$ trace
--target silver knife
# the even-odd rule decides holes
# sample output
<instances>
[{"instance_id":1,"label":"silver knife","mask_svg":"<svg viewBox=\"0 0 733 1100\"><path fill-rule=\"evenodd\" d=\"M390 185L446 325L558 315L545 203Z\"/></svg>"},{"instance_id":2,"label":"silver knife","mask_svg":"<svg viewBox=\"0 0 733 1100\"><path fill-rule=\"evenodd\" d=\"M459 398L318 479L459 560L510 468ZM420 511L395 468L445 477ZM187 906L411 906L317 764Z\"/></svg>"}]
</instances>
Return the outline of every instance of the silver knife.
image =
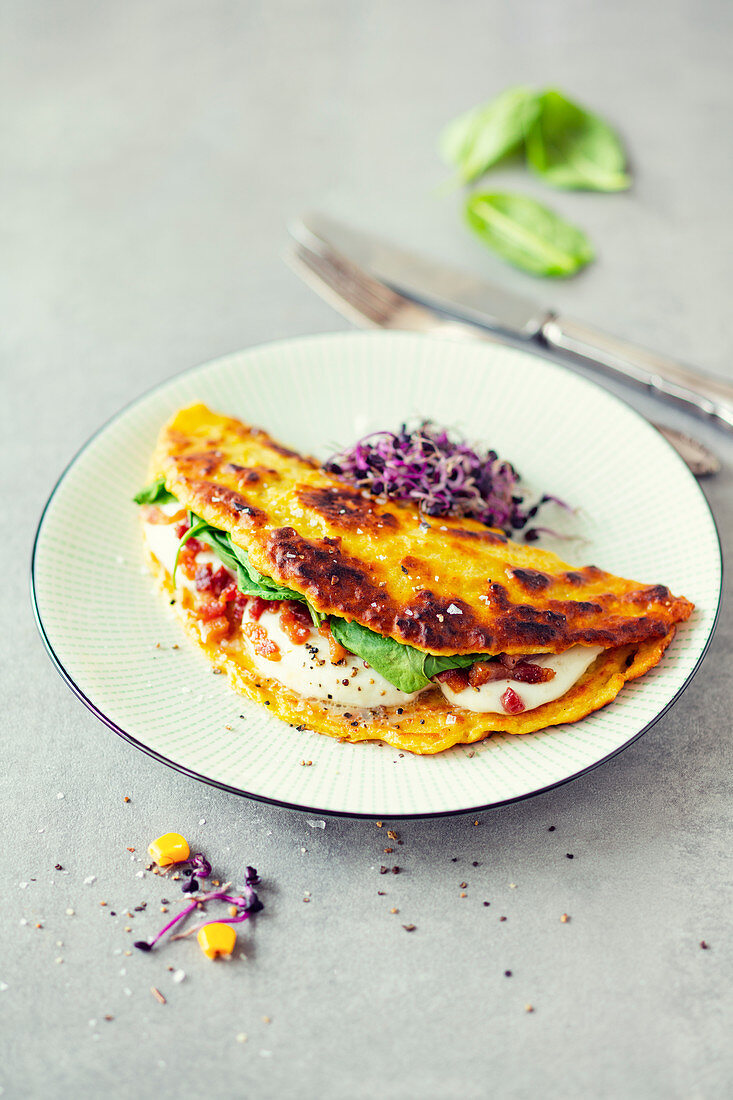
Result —
<instances>
[{"instance_id":1,"label":"silver knife","mask_svg":"<svg viewBox=\"0 0 733 1100\"><path fill-rule=\"evenodd\" d=\"M523 341L534 341L547 348L570 355L619 378L634 383L685 406L688 410L711 418L733 431L733 384L696 371L676 361L618 339L538 305L530 299L427 258L404 251L379 238L354 229L320 213L310 213L290 225L292 238L313 253L336 251L406 298L456 320Z\"/></svg>"},{"instance_id":2,"label":"silver knife","mask_svg":"<svg viewBox=\"0 0 733 1100\"><path fill-rule=\"evenodd\" d=\"M284 256L288 263L315 292L351 321L359 326L415 331L439 337L464 337L487 342L507 344L507 340L476 325L451 320L405 297L383 283L332 248L312 248L296 240ZM675 429L657 423L653 424L683 459L696 477L712 476L720 470L720 462L712 452L698 441Z\"/></svg>"}]
</instances>

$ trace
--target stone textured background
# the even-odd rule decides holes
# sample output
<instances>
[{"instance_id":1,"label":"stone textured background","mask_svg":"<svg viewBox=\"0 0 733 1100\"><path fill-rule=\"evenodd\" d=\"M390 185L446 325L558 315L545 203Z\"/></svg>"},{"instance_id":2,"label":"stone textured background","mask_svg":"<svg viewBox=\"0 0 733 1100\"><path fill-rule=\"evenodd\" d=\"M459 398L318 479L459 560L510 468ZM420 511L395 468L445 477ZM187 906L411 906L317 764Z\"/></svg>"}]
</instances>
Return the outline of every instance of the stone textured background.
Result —
<instances>
[{"instance_id":1,"label":"stone textured background","mask_svg":"<svg viewBox=\"0 0 733 1100\"><path fill-rule=\"evenodd\" d=\"M716 1098L730 1095L730 928L731 622L726 604L714 644L692 686L661 722L619 757L563 789L478 817L399 824L401 876L379 878L387 826L333 819L314 830L307 814L251 803L195 783L155 763L115 737L73 698L50 665L33 625L26 591L30 550L38 515L59 471L101 422L155 381L228 351L278 337L346 328L280 261L288 218L314 206L540 296L579 317L732 378L729 329L732 281L731 8L722 0L624 0L353 2L51 2L8 0L2 15L0 220L2 225L3 536L4 607L3 932L0 972L0 1083L8 1097L257 1095L263 1097L551 1097ZM456 197L435 197L445 173L434 152L437 132L456 113L514 83L556 84L616 123L632 152L635 186L624 195L552 193L513 169L495 173L496 186L522 186L589 230L599 260L575 281L546 285L505 267L471 239L459 223ZM160 831L177 827L233 877L247 861L261 870L266 911L242 942L249 958L212 966L189 941L150 956L125 957L129 941L153 929L164 887L129 857ZM722 455L725 471L704 486L727 548L733 538L733 438L616 386L637 409L694 431ZM149 912L123 915L145 900ZM187 972L176 985L168 966Z\"/></svg>"}]
</instances>

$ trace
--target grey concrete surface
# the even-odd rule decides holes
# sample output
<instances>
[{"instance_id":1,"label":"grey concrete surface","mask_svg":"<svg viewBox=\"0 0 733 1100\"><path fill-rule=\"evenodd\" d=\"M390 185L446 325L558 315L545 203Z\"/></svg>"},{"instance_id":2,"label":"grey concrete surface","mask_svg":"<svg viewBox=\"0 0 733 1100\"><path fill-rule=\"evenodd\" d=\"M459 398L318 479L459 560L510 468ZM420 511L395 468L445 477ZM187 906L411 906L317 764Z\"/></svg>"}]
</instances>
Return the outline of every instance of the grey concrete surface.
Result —
<instances>
[{"instance_id":1,"label":"grey concrete surface","mask_svg":"<svg viewBox=\"0 0 733 1100\"><path fill-rule=\"evenodd\" d=\"M110 733L67 691L43 650L30 613L26 583L36 519L61 468L99 424L152 383L222 353L274 338L347 327L280 262L287 218L314 205L508 284L537 292L582 318L732 378L730 331L733 241L730 50L733 15L725 0L501 2L296 2L8 0L2 14L1 143L3 458L3 794L0 1081L6 1097L518 1097L720 1098L731 1095L731 624L728 601L712 648L693 684L661 722L619 757L564 788L492 813L398 825L400 877L378 876L388 825L329 819L323 831L308 827L308 815L224 795L158 765ZM495 185L524 187L585 227L598 247L598 261L574 282L545 285L504 267L466 235L455 199L435 197L445 173L434 152L437 132L458 111L520 81L556 84L609 117L622 130L633 157L635 188L622 196L552 193L513 169L496 173ZM242 941L248 958L214 966L185 940L149 957L125 955L131 940L155 927L164 887L129 857L165 828L178 828L234 877L246 862L261 869L266 910ZM705 487L727 550L733 538L733 438L670 410L663 419L688 426L719 451L725 470ZM655 402L617 387L636 408L662 416ZM169 967L187 972L177 985Z\"/></svg>"}]
</instances>

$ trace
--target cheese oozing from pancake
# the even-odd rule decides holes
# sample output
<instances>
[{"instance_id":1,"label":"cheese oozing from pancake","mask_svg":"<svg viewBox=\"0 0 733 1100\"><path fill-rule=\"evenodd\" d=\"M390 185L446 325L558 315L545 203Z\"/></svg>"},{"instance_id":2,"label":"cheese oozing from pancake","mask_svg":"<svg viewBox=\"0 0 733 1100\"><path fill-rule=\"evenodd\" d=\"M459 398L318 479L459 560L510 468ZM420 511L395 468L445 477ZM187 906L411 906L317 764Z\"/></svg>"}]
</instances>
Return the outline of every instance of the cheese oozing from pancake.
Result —
<instances>
[{"instance_id":1,"label":"cheese oozing from pancake","mask_svg":"<svg viewBox=\"0 0 733 1100\"><path fill-rule=\"evenodd\" d=\"M327 639L313 628L302 643L295 643L283 628L276 603L272 610L266 609L257 618L258 625L275 645L277 659L268 658L257 652L247 634L242 634L253 665L262 676L274 679L303 697L322 700L332 705L370 710L379 707L405 706L422 692L404 693L359 658L350 654L338 664L333 664ZM571 688L601 651L601 647L576 646L562 654L536 655L531 662L555 671L554 679L536 684L518 683L507 678L456 692L443 682L437 685L448 703L479 713L507 714L501 698L509 685L522 702L525 710L530 710L561 697ZM182 511L177 502L158 506L167 521L142 524L149 550L172 577L179 541L175 528ZM213 550L200 550L195 557L196 565L224 568ZM196 593L196 582L179 569L176 573L176 588Z\"/></svg>"},{"instance_id":2,"label":"cheese oozing from pancake","mask_svg":"<svg viewBox=\"0 0 733 1100\"><path fill-rule=\"evenodd\" d=\"M523 710L531 710L561 697L573 686L602 651L602 647L583 646L577 645L561 654L542 654L531 657L531 664L554 670L555 676L548 681L536 683L523 683L507 679L491 681L477 688L469 686L458 692L451 689L448 683L441 683L441 689L446 700L453 704L478 713L508 713L501 700L509 685L523 705Z\"/></svg>"}]
</instances>

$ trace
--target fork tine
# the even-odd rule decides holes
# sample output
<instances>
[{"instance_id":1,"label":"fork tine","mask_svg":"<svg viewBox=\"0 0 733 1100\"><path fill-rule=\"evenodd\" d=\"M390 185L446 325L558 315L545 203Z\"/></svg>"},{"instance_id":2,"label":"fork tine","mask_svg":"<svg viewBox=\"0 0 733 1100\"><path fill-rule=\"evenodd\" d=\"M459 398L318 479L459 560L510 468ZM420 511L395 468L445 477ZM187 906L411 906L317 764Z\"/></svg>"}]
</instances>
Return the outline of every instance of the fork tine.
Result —
<instances>
[{"instance_id":1,"label":"fork tine","mask_svg":"<svg viewBox=\"0 0 733 1100\"><path fill-rule=\"evenodd\" d=\"M388 324L393 315L398 312L403 304L402 297L369 276L343 258L324 254L307 248L298 243L290 249L286 257L291 266L296 266L300 274L305 274L303 267L320 281L321 286L309 280L316 290L321 293L325 284L336 296L337 307L344 312L344 305L364 314L371 323L381 326ZM329 294L329 300L333 304L334 300ZM350 309L347 316L353 316Z\"/></svg>"}]
</instances>

